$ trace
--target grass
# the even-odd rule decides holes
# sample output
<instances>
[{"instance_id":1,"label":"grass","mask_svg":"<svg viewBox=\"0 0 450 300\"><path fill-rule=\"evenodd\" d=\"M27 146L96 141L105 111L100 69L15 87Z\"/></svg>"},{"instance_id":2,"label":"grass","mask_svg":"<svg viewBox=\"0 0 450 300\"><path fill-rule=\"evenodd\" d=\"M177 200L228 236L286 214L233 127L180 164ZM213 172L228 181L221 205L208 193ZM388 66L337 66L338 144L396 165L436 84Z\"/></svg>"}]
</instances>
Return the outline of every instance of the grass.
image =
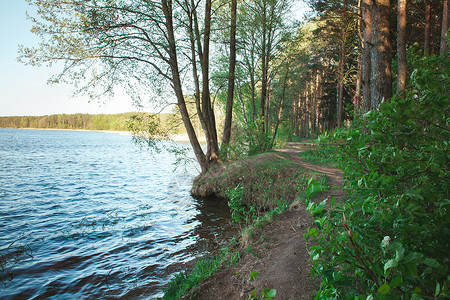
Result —
<instances>
[{"instance_id":1,"label":"grass","mask_svg":"<svg viewBox=\"0 0 450 300\"><path fill-rule=\"evenodd\" d=\"M181 272L175 275L164 290L163 300L173 300L187 297L188 299L194 297L196 292L196 288L202 281L216 273L223 265L231 265L237 263L240 259L241 252L231 247L236 243L234 238L227 246L222 248L218 255L212 258L204 258L197 261L191 272ZM242 248L247 248L246 253L252 253L252 249L248 245L250 239L254 231L259 228L272 221L274 217L286 211L288 208L287 204L281 204L276 208L267 212L258 218L254 222L243 229L240 239L240 244Z\"/></svg>"},{"instance_id":2,"label":"grass","mask_svg":"<svg viewBox=\"0 0 450 300\"><path fill-rule=\"evenodd\" d=\"M228 199L227 191L239 186L243 187L242 196L242 204L248 207L254 206L258 214L277 208L280 202L284 202L289 203L293 202L298 195L300 190L306 188L307 181L311 174L303 169L296 163L275 152L268 152L233 163L225 165L221 165L202 176L195 181L192 190L194 195L205 196L210 196L212 195Z\"/></svg>"},{"instance_id":3,"label":"grass","mask_svg":"<svg viewBox=\"0 0 450 300\"><path fill-rule=\"evenodd\" d=\"M175 275L165 288L164 293L163 300L172 300L179 299L186 296L191 297L195 296L195 288L205 279L211 276L225 264L231 265L239 261L240 257L240 252L232 249L231 245L235 244L234 238L229 244L221 249L218 255L212 258L203 258L198 260L191 272L181 272Z\"/></svg>"},{"instance_id":4,"label":"grass","mask_svg":"<svg viewBox=\"0 0 450 300\"><path fill-rule=\"evenodd\" d=\"M307 150L304 151L298 154L305 161L309 163L327 166L328 167L338 168L338 165L334 157L334 154L336 150L328 146L323 146L321 145L315 149Z\"/></svg>"}]
</instances>

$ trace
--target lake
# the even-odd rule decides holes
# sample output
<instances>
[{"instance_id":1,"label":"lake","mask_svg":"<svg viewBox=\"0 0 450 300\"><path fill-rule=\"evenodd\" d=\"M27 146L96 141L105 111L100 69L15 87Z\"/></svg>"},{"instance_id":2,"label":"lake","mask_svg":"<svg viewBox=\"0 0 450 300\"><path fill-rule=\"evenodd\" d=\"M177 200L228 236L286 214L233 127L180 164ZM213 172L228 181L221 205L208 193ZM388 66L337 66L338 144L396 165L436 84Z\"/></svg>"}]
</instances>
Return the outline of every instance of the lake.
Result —
<instances>
[{"instance_id":1,"label":"lake","mask_svg":"<svg viewBox=\"0 0 450 300\"><path fill-rule=\"evenodd\" d=\"M107 299L121 298L132 299L152 299L162 296L162 288L176 272L180 271L196 258L205 255L227 241L233 234L229 211L224 201L192 199L189 192L193 179L198 173L193 163L175 170L173 163L177 160L174 155L166 151L151 153L136 146L130 136L100 132L0 129L0 260L1 266L0 299L74 299L78 298Z\"/></svg>"}]
</instances>

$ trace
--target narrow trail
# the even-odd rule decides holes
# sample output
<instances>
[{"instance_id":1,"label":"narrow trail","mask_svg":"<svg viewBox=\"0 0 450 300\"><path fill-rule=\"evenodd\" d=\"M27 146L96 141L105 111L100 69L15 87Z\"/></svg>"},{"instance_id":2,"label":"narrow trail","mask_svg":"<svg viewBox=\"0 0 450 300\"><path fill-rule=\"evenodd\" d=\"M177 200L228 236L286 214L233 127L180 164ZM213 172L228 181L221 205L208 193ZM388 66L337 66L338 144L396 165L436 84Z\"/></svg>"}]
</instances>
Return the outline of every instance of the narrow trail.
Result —
<instances>
[{"instance_id":1,"label":"narrow trail","mask_svg":"<svg viewBox=\"0 0 450 300\"><path fill-rule=\"evenodd\" d=\"M242 254L240 262L234 265L225 267L211 277L198 288L198 293L195 299L248 299L250 294L255 288L258 292L256 297L261 298L261 293L265 288L276 289L276 299L311 299L320 284L317 279L311 277L311 269L310 258L307 252L304 236L308 227L313 224L312 218L305 210L304 205L278 216L274 221L255 232L250 248ZM328 178L330 187L329 191L318 196L315 200L320 201L327 198L335 197L337 201L346 195L342 189L343 183L341 170L306 163L297 154L312 146L305 143L288 143L287 148L276 150L284 154L304 168L326 174ZM250 274L253 270L258 273L258 279L250 280Z\"/></svg>"},{"instance_id":2,"label":"narrow trail","mask_svg":"<svg viewBox=\"0 0 450 300\"><path fill-rule=\"evenodd\" d=\"M330 192L326 194L326 197L335 197L337 200L343 198L346 194L342 189L344 182L342 176L342 171L337 169L331 168L321 165L317 165L305 162L297 155L301 152L311 148L311 144L305 143L297 143L291 142L287 144L286 148L276 150L283 153L288 155L292 161L294 161L306 169L312 170L321 173L326 174L328 178L328 183L330 187Z\"/></svg>"}]
</instances>

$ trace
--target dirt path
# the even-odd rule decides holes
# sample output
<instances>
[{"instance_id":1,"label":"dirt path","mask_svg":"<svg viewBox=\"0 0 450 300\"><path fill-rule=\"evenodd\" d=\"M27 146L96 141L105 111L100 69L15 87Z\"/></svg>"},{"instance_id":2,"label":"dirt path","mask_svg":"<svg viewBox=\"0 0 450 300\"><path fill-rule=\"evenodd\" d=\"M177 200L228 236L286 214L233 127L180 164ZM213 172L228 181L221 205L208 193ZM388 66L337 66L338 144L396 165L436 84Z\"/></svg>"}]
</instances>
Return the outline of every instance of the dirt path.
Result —
<instances>
[{"instance_id":1,"label":"dirt path","mask_svg":"<svg viewBox=\"0 0 450 300\"><path fill-rule=\"evenodd\" d=\"M316 279L311 277L310 259L305 246L304 235L307 229L312 223L312 219L302 206L281 215L272 222L254 234L251 245L241 256L240 262L234 265L223 268L198 288L198 296L194 299L248 299L250 293L256 288L258 292L257 297L261 298L261 293L265 288L276 289L276 299L311 299L319 283ZM343 183L341 171L334 169L303 162L297 153L309 148L307 143L289 143L286 149L277 150L284 153L304 168L327 174L330 187L342 187ZM337 200L345 195L341 188L331 188L329 192L319 195L318 201L335 196ZM250 280L250 275L253 270L258 273L258 279Z\"/></svg>"}]
</instances>

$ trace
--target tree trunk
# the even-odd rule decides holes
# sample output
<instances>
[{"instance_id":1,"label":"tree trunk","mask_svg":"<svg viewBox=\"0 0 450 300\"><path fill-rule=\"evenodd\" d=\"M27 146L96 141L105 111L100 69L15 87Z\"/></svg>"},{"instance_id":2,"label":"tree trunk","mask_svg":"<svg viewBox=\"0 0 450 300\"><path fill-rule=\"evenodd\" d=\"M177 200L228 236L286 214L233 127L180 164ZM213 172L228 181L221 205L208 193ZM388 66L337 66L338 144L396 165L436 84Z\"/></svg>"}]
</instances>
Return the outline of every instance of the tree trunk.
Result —
<instances>
[{"instance_id":1,"label":"tree trunk","mask_svg":"<svg viewBox=\"0 0 450 300\"><path fill-rule=\"evenodd\" d=\"M362 22L361 18L358 18L357 22L358 34L359 39L358 40L358 47L357 68L355 94L353 99L354 109L354 116L358 116L359 115L361 111L360 107L361 101L362 75L362 39ZM362 16L361 5L361 0L358 0L358 15Z\"/></svg>"},{"instance_id":2,"label":"tree trunk","mask_svg":"<svg viewBox=\"0 0 450 300\"><path fill-rule=\"evenodd\" d=\"M363 97L363 114L371 110L371 64L372 30L372 20L370 10L372 0L363 0L361 9L362 13L362 29L363 37L362 60L362 75Z\"/></svg>"},{"instance_id":3,"label":"tree trunk","mask_svg":"<svg viewBox=\"0 0 450 300\"><path fill-rule=\"evenodd\" d=\"M360 115L361 109L361 99L362 79L362 54L358 54L357 64L356 85L356 86L353 104L354 102L354 112L355 116L356 116Z\"/></svg>"},{"instance_id":4,"label":"tree trunk","mask_svg":"<svg viewBox=\"0 0 450 300\"><path fill-rule=\"evenodd\" d=\"M342 127L343 117L343 105L344 83L344 77L345 61L346 53L345 49L346 39L346 29L347 23L346 19L347 1L343 0L342 23L341 34L340 47L339 70L338 76L337 99L337 127L340 128Z\"/></svg>"},{"instance_id":5,"label":"tree trunk","mask_svg":"<svg viewBox=\"0 0 450 300\"><path fill-rule=\"evenodd\" d=\"M301 94L300 91L295 99L294 108L294 125L295 133L294 131L295 136L299 137L300 135L300 112Z\"/></svg>"},{"instance_id":6,"label":"tree trunk","mask_svg":"<svg viewBox=\"0 0 450 300\"><path fill-rule=\"evenodd\" d=\"M371 63L371 72L372 76L371 89L371 109L378 109L378 107L384 99L389 99L392 95L391 61L391 51L389 35L390 23L389 16L390 4L390 0L373 0L371 12L372 20L372 40Z\"/></svg>"},{"instance_id":7,"label":"tree trunk","mask_svg":"<svg viewBox=\"0 0 450 300\"><path fill-rule=\"evenodd\" d=\"M248 123L247 114L245 108L245 104L242 96L241 85L238 76L237 81L237 92L241 107L241 112L243 116L244 121L247 126Z\"/></svg>"},{"instance_id":8,"label":"tree trunk","mask_svg":"<svg viewBox=\"0 0 450 300\"><path fill-rule=\"evenodd\" d=\"M262 119L259 125L261 131L265 133L265 114L267 86L267 74L268 70L266 68L266 62L267 58L268 58L266 54L267 50L267 44L266 46L267 38L267 32L266 15L267 13L266 2L267 1L263 0L263 13L262 36L262 64L262 75L261 88L260 111L260 115Z\"/></svg>"},{"instance_id":9,"label":"tree trunk","mask_svg":"<svg viewBox=\"0 0 450 300\"><path fill-rule=\"evenodd\" d=\"M218 146L217 134L215 122L215 118L212 106L210 97L209 82L209 52L211 25L211 0L206 0L205 10L204 29L203 55L202 66L202 110L204 114L207 127L208 134L207 145L207 152L206 157L208 166L215 163L219 159Z\"/></svg>"},{"instance_id":10,"label":"tree trunk","mask_svg":"<svg viewBox=\"0 0 450 300\"><path fill-rule=\"evenodd\" d=\"M398 0L398 4L397 37L397 47L398 65L397 88L397 94L403 94L406 85L407 73L406 48L406 10L407 0Z\"/></svg>"},{"instance_id":11,"label":"tree trunk","mask_svg":"<svg viewBox=\"0 0 450 300\"><path fill-rule=\"evenodd\" d=\"M201 98L200 85L197 66L196 53L195 49L200 37L196 35L199 33L194 26L198 26L196 19L196 15L195 6L193 0L191 0L190 5L186 2L186 5L190 10L188 14L189 20L189 35L191 46L191 58L193 69L192 68L195 88L195 95L194 95L196 107L197 114L204 133L208 141L208 132L206 123L201 107ZM200 61L202 61L202 57L200 57Z\"/></svg>"},{"instance_id":12,"label":"tree trunk","mask_svg":"<svg viewBox=\"0 0 450 300\"><path fill-rule=\"evenodd\" d=\"M318 125L318 120L317 115L318 115L317 111L318 105L318 87L319 73L318 69L315 69L314 71L314 75L313 94L313 101L312 114L313 112L312 119L312 130L315 134L316 133Z\"/></svg>"},{"instance_id":13,"label":"tree trunk","mask_svg":"<svg viewBox=\"0 0 450 300\"><path fill-rule=\"evenodd\" d=\"M230 60L229 64L228 85L227 94L226 113L224 125L223 138L222 143L225 147L224 148L224 153L225 159L227 156L227 147L230 141L231 133L232 112L233 106L235 74L236 56L236 18L237 4L237 0L231 0L231 15L230 38Z\"/></svg>"},{"instance_id":14,"label":"tree trunk","mask_svg":"<svg viewBox=\"0 0 450 300\"><path fill-rule=\"evenodd\" d=\"M252 118L253 122L256 122L257 117L256 102L256 88L255 71L254 67L255 63L255 56L254 58L255 52L255 46L253 38L252 40L252 47L250 55L250 62L248 65L250 78L251 92L251 98Z\"/></svg>"},{"instance_id":15,"label":"tree trunk","mask_svg":"<svg viewBox=\"0 0 450 300\"><path fill-rule=\"evenodd\" d=\"M448 0L444 0L443 7L442 22L441 35L440 52L440 56L444 56L447 52L447 43L445 38L448 30L449 15L448 10Z\"/></svg>"},{"instance_id":16,"label":"tree trunk","mask_svg":"<svg viewBox=\"0 0 450 300\"><path fill-rule=\"evenodd\" d=\"M269 132L270 120L269 116L270 106L270 99L271 101L270 95L271 97L270 90L270 83L268 80L267 87L266 103L266 106L264 120L264 132L268 133Z\"/></svg>"},{"instance_id":17,"label":"tree trunk","mask_svg":"<svg viewBox=\"0 0 450 300\"><path fill-rule=\"evenodd\" d=\"M172 82L174 91L177 98L177 103L179 108L183 123L185 127L192 147L195 155L200 165L202 172L204 172L208 169L208 165L206 161L205 156L197 138L194 127L192 125L188 112L183 94L181 80L178 66L176 45L175 42L175 37L173 24L172 5L171 0L162 0L162 8L165 19L165 26L167 30L169 43L168 47L169 63L172 75Z\"/></svg>"},{"instance_id":18,"label":"tree trunk","mask_svg":"<svg viewBox=\"0 0 450 300\"><path fill-rule=\"evenodd\" d=\"M430 38L431 18L431 7L430 0L425 0L425 23L424 42L424 53L427 57L428 56L430 55Z\"/></svg>"},{"instance_id":19,"label":"tree trunk","mask_svg":"<svg viewBox=\"0 0 450 300\"><path fill-rule=\"evenodd\" d=\"M308 82L306 82L305 99L305 106L304 113L305 127L304 125L305 134L306 138L309 138L309 120L310 116L309 111L309 107L310 103L309 98L309 87Z\"/></svg>"}]
</instances>

